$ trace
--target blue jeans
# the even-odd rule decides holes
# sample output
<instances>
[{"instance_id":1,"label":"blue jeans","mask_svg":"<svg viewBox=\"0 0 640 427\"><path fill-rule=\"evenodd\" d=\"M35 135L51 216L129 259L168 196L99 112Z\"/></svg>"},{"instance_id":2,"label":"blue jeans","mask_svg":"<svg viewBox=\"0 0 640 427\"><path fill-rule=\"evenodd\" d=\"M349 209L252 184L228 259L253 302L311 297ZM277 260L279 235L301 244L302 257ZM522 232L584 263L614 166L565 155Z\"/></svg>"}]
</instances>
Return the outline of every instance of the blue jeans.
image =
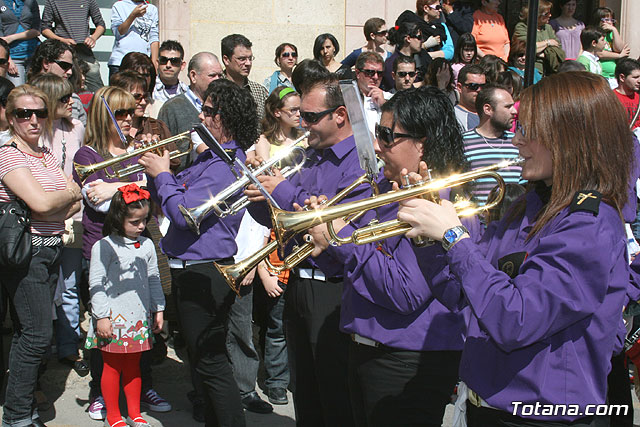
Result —
<instances>
[{"instance_id":1,"label":"blue jeans","mask_svg":"<svg viewBox=\"0 0 640 427\"><path fill-rule=\"evenodd\" d=\"M40 364L52 338L52 301L58 278L62 246L46 247L34 245L31 263L27 270L4 271L1 279L2 283L14 305L17 318L9 359L9 372L3 416L3 427L18 427L29 426L34 416L34 396Z\"/></svg>"},{"instance_id":2,"label":"blue jeans","mask_svg":"<svg viewBox=\"0 0 640 427\"><path fill-rule=\"evenodd\" d=\"M255 391L255 387L259 365L259 357L253 342L252 318L253 300L253 285L241 287L242 298L236 297L235 301L231 306L228 318L228 330L226 340L226 346L236 382L242 398L243 398Z\"/></svg>"},{"instance_id":3,"label":"blue jeans","mask_svg":"<svg viewBox=\"0 0 640 427\"><path fill-rule=\"evenodd\" d=\"M289 384L290 378L288 363L287 346L285 337L283 321L284 299L282 295L275 298L269 298L267 301L267 308L268 312L266 322L264 363L267 376L265 380L265 384L267 388L287 388ZM287 286L281 282L277 282L284 292Z\"/></svg>"},{"instance_id":4,"label":"blue jeans","mask_svg":"<svg viewBox=\"0 0 640 427\"><path fill-rule=\"evenodd\" d=\"M78 284L81 279L83 264L82 249L65 247L62 252L61 267L61 273L64 284L64 288L62 294L62 304L56 307L56 311L57 319L55 324L57 347L57 355L59 359L78 354L78 343L81 336L79 325L80 301L79 297Z\"/></svg>"}]
</instances>

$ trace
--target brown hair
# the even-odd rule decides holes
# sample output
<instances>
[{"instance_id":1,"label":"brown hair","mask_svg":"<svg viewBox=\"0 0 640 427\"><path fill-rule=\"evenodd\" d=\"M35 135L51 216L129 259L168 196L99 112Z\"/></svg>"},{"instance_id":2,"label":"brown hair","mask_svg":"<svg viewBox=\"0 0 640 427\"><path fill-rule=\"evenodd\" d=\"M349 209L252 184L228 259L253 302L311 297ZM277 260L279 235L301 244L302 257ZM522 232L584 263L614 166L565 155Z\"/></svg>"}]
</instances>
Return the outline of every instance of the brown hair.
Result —
<instances>
[{"instance_id":1,"label":"brown hair","mask_svg":"<svg viewBox=\"0 0 640 427\"><path fill-rule=\"evenodd\" d=\"M546 12L550 12L553 5L552 1L544 0L540 0L539 5L538 14L539 16ZM526 6L522 6L519 16L519 18L522 22L527 23L528 19L529 7L525 5Z\"/></svg>"},{"instance_id":2,"label":"brown hair","mask_svg":"<svg viewBox=\"0 0 640 427\"><path fill-rule=\"evenodd\" d=\"M285 94L284 96L280 97L280 93L284 90L289 88L285 86L278 86L268 97L265 102L265 115L261 122L262 132L269 142L274 145L281 145L282 141L276 139L281 136L281 128L279 120L275 115L276 110L284 107L284 103L289 97L296 96L300 97L300 94L294 91ZM296 133L296 137L301 133L298 129L293 129Z\"/></svg>"},{"instance_id":3,"label":"brown hair","mask_svg":"<svg viewBox=\"0 0 640 427\"><path fill-rule=\"evenodd\" d=\"M372 33L377 33L378 29L385 25L385 21L381 18L373 17L375 18L370 18L364 23L363 30L366 40L369 41L371 40L370 35Z\"/></svg>"},{"instance_id":4,"label":"brown hair","mask_svg":"<svg viewBox=\"0 0 640 427\"><path fill-rule=\"evenodd\" d=\"M424 7L425 5L429 5L435 3L436 0L416 0L416 13L421 17L425 16L424 15Z\"/></svg>"},{"instance_id":5,"label":"brown hair","mask_svg":"<svg viewBox=\"0 0 640 427\"><path fill-rule=\"evenodd\" d=\"M111 86L106 86L99 89L95 94L90 105L89 109L85 134L85 144L93 147L104 158L108 150L109 141L116 132L115 127L102 100L103 95L110 108L114 112L119 109L131 109L135 108L135 101L132 95L126 91L120 88Z\"/></svg>"},{"instance_id":6,"label":"brown hair","mask_svg":"<svg viewBox=\"0 0 640 427\"><path fill-rule=\"evenodd\" d=\"M535 225L529 234L529 239L538 232L560 212L570 204L576 191L588 189L600 192L604 201L620 211L627 201L627 188L633 154L633 141L622 106L604 78L590 72L576 71L547 76L538 83L524 90L521 97L519 119L523 124L527 139L536 140L551 151L554 179L549 203L540 211ZM524 213L524 198L512 216Z\"/></svg>"},{"instance_id":7,"label":"brown hair","mask_svg":"<svg viewBox=\"0 0 640 427\"><path fill-rule=\"evenodd\" d=\"M110 85L113 86L118 87L130 92L133 89L140 87L144 92L148 93L147 82L144 76L137 71L129 70L119 71L119 72L112 75L110 81Z\"/></svg>"},{"instance_id":8,"label":"brown hair","mask_svg":"<svg viewBox=\"0 0 640 427\"><path fill-rule=\"evenodd\" d=\"M29 96L41 99L43 102L46 110L48 103L48 97L43 91L34 86L28 84L24 84L15 88L8 94L6 105L6 117L9 124L9 128L11 135L14 135L14 129L10 121L13 116L14 111L16 107L16 103L18 99L24 96Z\"/></svg>"}]
</instances>

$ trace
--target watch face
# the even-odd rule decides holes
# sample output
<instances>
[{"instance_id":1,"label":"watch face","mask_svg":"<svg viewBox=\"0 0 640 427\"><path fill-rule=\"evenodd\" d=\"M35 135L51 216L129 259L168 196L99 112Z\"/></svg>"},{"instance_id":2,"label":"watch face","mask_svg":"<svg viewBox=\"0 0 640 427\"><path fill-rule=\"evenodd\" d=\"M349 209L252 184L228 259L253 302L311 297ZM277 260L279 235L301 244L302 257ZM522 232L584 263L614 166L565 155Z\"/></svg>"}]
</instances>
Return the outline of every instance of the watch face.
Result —
<instances>
[{"instance_id":1,"label":"watch face","mask_svg":"<svg viewBox=\"0 0 640 427\"><path fill-rule=\"evenodd\" d=\"M444 239L448 242L450 243L452 242L456 239L457 235L456 231L452 229L448 229L444 235Z\"/></svg>"}]
</instances>

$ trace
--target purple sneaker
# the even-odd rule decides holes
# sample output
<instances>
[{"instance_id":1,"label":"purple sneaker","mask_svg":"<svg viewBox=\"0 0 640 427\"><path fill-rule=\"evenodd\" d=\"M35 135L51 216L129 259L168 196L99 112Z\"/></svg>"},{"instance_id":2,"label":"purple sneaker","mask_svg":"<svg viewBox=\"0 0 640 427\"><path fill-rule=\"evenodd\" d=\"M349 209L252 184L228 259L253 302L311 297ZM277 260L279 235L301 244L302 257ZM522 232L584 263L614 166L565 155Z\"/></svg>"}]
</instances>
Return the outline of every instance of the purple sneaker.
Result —
<instances>
[{"instance_id":1,"label":"purple sneaker","mask_svg":"<svg viewBox=\"0 0 640 427\"><path fill-rule=\"evenodd\" d=\"M104 400L102 396L91 397L90 404L88 410L89 415L91 419L96 420L104 420L106 417L106 408Z\"/></svg>"},{"instance_id":2,"label":"purple sneaker","mask_svg":"<svg viewBox=\"0 0 640 427\"><path fill-rule=\"evenodd\" d=\"M149 390L141 394L141 406L145 407L151 411L158 412L167 412L171 411L172 407L170 403L163 398L158 395L154 389L149 389Z\"/></svg>"}]
</instances>

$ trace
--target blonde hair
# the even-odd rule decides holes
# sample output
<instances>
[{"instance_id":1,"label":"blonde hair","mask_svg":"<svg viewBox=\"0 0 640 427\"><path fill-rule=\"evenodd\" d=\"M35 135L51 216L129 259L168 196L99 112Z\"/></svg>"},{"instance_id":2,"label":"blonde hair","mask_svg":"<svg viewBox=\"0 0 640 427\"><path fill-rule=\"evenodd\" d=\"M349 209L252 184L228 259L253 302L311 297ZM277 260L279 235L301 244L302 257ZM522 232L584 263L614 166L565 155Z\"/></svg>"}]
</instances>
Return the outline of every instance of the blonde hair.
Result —
<instances>
[{"instance_id":1,"label":"blonde hair","mask_svg":"<svg viewBox=\"0 0 640 427\"><path fill-rule=\"evenodd\" d=\"M24 96L29 96L41 99L43 102L46 110L48 103L48 97L43 91L38 88L28 84L24 84L11 90L7 98L6 109L6 117L9 124L10 134L15 135L13 126L11 122L16 105L18 99Z\"/></svg>"},{"instance_id":2,"label":"blonde hair","mask_svg":"<svg viewBox=\"0 0 640 427\"><path fill-rule=\"evenodd\" d=\"M85 134L85 144L93 147L101 156L108 152L108 145L110 140L116 133L116 129L102 99L103 96L113 113L119 109L131 109L135 108L135 100L133 96L123 89L111 86L106 86L99 89L94 95L91 103L89 109Z\"/></svg>"},{"instance_id":3,"label":"blonde hair","mask_svg":"<svg viewBox=\"0 0 640 427\"><path fill-rule=\"evenodd\" d=\"M51 73L46 73L35 76L30 82L31 85L41 90L47 95L48 101L46 105L49 113L47 118L45 131L50 136L52 136L53 130L53 123L56 119L55 115L57 110L60 98L73 92L72 87L68 80ZM66 124L70 126L73 124L70 117L62 117L61 120Z\"/></svg>"}]
</instances>

